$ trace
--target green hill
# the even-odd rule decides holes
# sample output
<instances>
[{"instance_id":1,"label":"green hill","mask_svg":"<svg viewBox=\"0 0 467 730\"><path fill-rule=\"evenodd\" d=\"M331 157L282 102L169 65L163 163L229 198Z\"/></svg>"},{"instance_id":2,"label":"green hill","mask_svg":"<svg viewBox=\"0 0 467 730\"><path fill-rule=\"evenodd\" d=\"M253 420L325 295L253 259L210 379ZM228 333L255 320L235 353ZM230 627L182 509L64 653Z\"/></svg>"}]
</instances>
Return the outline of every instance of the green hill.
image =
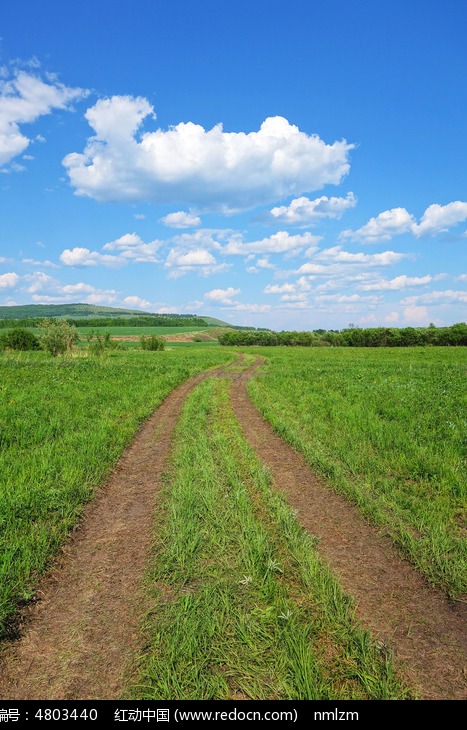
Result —
<instances>
[{"instance_id":1,"label":"green hill","mask_svg":"<svg viewBox=\"0 0 467 730\"><path fill-rule=\"evenodd\" d=\"M75 319L79 318L98 317L104 316L109 317L137 316L141 315L148 316L148 313L140 310L117 308L79 303L71 304L44 304L28 305L0 306L0 319L24 319L44 317L45 318L52 318L56 317L63 318L69 317Z\"/></svg>"}]
</instances>

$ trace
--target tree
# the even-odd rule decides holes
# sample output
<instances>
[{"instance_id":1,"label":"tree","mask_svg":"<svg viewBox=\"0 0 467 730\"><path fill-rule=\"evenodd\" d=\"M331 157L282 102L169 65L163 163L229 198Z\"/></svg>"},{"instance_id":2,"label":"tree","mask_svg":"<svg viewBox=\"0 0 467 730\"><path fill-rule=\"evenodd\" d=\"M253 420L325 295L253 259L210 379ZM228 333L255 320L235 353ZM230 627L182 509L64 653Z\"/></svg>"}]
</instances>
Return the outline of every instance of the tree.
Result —
<instances>
[{"instance_id":1,"label":"tree","mask_svg":"<svg viewBox=\"0 0 467 730\"><path fill-rule=\"evenodd\" d=\"M74 344L80 339L76 327L65 320L59 319L46 319L39 324L41 332L40 338L42 347L54 357L60 354L64 354L67 350L71 350Z\"/></svg>"}]
</instances>

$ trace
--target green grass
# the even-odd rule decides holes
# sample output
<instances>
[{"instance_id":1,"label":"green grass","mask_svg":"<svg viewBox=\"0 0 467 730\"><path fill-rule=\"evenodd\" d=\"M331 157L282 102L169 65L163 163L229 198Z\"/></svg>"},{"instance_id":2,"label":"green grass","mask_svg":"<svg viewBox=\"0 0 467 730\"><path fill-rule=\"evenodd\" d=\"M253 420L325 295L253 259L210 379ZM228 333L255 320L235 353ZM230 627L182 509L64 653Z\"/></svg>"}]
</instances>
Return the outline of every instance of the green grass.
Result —
<instances>
[{"instance_id":1,"label":"green grass","mask_svg":"<svg viewBox=\"0 0 467 730\"><path fill-rule=\"evenodd\" d=\"M52 359L44 353L4 353L0 359L0 635L8 632L17 604L30 598L37 583L37 575L45 569L67 533L77 520L83 505L100 485L141 423L176 385L195 373L231 359L231 354L219 349L199 349L180 352L116 352L98 359L83 356Z\"/></svg>"},{"instance_id":2,"label":"green grass","mask_svg":"<svg viewBox=\"0 0 467 730\"><path fill-rule=\"evenodd\" d=\"M243 438L230 406L227 380L211 378L200 385L187 400L176 433L173 463L156 513L154 558L146 576L153 606L145 628L147 648L139 663L139 680L130 693L137 699L292 699L401 698L409 694L394 675L390 658L354 621L352 607L329 572L318 559L313 539L300 529L291 509L279 494L271 490L268 475Z\"/></svg>"},{"instance_id":3,"label":"green grass","mask_svg":"<svg viewBox=\"0 0 467 730\"><path fill-rule=\"evenodd\" d=\"M140 326L142 327L130 326L126 327L122 326L117 326L113 327L109 326L99 327L78 327L78 332L81 339L86 340L87 337L94 332L101 334L109 333L111 337L118 336L126 337L130 336L139 337L143 335L174 335L195 332L210 332L207 328L203 329L199 326L174 327L154 326Z\"/></svg>"},{"instance_id":4,"label":"green grass","mask_svg":"<svg viewBox=\"0 0 467 730\"><path fill-rule=\"evenodd\" d=\"M269 362L262 375L249 383L250 395L263 415L286 440L304 454L310 465L355 502L362 511L386 531L423 574L455 597L466 592L466 564L465 517L466 495L465 464L466 400L465 377L467 361L465 348L350 349L346 348L313 349L257 348Z\"/></svg>"}]
</instances>

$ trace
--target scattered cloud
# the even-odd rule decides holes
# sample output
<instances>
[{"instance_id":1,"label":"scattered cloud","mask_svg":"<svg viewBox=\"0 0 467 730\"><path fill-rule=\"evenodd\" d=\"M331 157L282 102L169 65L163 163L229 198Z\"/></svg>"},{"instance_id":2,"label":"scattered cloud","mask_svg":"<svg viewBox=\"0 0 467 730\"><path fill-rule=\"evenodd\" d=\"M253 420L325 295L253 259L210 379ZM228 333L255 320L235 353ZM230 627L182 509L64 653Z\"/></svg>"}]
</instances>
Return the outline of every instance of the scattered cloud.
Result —
<instances>
[{"instance_id":1,"label":"scattered cloud","mask_svg":"<svg viewBox=\"0 0 467 730\"><path fill-rule=\"evenodd\" d=\"M219 264L211 253L206 249L199 247L188 250L176 247L170 250L165 262L165 267L170 269L169 278L178 278L192 271L196 272L202 276L208 276L225 271L229 268L229 264Z\"/></svg>"},{"instance_id":2,"label":"scattered cloud","mask_svg":"<svg viewBox=\"0 0 467 730\"><path fill-rule=\"evenodd\" d=\"M95 251L91 251L87 248L83 247L76 247L72 249L65 249L60 255L60 260L65 266L84 267L95 266L100 265L107 266L112 268L121 266L124 262L119 256L101 254Z\"/></svg>"},{"instance_id":3,"label":"scattered cloud","mask_svg":"<svg viewBox=\"0 0 467 730\"><path fill-rule=\"evenodd\" d=\"M314 200L304 197L300 197L292 200L288 206L281 206L272 208L270 212L271 219L281 224L300 225L307 225L320 222L322 219L327 218L340 219L347 209L355 207L357 200L354 194L351 192L345 197L332 197L322 196Z\"/></svg>"},{"instance_id":4,"label":"scattered cloud","mask_svg":"<svg viewBox=\"0 0 467 730\"><path fill-rule=\"evenodd\" d=\"M138 296L128 296L123 299L123 303L127 305L128 307L133 308L149 309L152 306L150 302Z\"/></svg>"},{"instance_id":5,"label":"scattered cloud","mask_svg":"<svg viewBox=\"0 0 467 730\"><path fill-rule=\"evenodd\" d=\"M28 264L34 266L39 266L49 268L59 269L60 267L52 261L46 260L41 261L39 260L28 258L23 258L22 263Z\"/></svg>"},{"instance_id":6,"label":"scattered cloud","mask_svg":"<svg viewBox=\"0 0 467 730\"><path fill-rule=\"evenodd\" d=\"M423 306L417 306L409 306L404 308L403 312L403 316L407 324L418 325L426 325L429 321L429 316L427 308Z\"/></svg>"},{"instance_id":7,"label":"scattered cloud","mask_svg":"<svg viewBox=\"0 0 467 730\"><path fill-rule=\"evenodd\" d=\"M427 235L434 235L446 231L467 219L467 202L455 201L446 205L432 204L426 209L418 224L413 216L404 208L396 208L382 212L377 216L372 218L363 226L356 230L348 229L343 231L339 236L340 240L347 239L362 243L375 243L390 240L393 236L405 233L410 233L418 238Z\"/></svg>"},{"instance_id":8,"label":"scattered cloud","mask_svg":"<svg viewBox=\"0 0 467 730\"><path fill-rule=\"evenodd\" d=\"M227 289L214 289L204 294L204 298L212 302L221 304L230 305L234 303L233 298L240 293L241 289L236 289L232 287L228 287Z\"/></svg>"},{"instance_id":9,"label":"scattered cloud","mask_svg":"<svg viewBox=\"0 0 467 730\"><path fill-rule=\"evenodd\" d=\"M178 211L169 214L160 219L166 226L174 228L190 228L198 226L201 224L201 219L198 215L188 212L182 211Z\"/></svg>"},{"instance_id":10,"label":"scattered cloud","mask_svg":"<svg viewBox=\"0 0 467 730\"><path fill-rule=\"evenodd\" d=\"M297 253L302 250L307 246L317 243L321 238L308 232L303 234L291 235L285 231L280 231L270 236L260 240L251 242L245 242L239 237L233 237L223 249L223 253L230 255L269 254Z\"/></svg>"},{"instance_id":11,"label":"scattered cloud","mask_svg":"<svg viewBox=\"0 0 467 730\"><path fill-rule=\"evenodd\" d=\"M125 234L113 241L107 243L103 246L103 250L110 251L118 251L120 258L127 261L140 262L146 262L153 263L158 261L156 253L161 246L163 242L156 240L146 243L135 233Z\"/></svg>"},{"instance_id":12,"label":"scattered cloud","mask_svg":"<svg viewBox=\"0 0 467 730\"><path fill-rule=\"evenodd\" d=\"M418 277L410 277L406 275L401 275L390 280L381 279L372 283L363 284L358 288L365 291L378 290L398 290L409 287L419 286L423 286L428 284L432 281L433 277L429 275Z\"/></svg>"},{"instance_id":13,"label":"scattered cloud","mask_svg":"<svg viewBox=\"0 0 467 730\"><path fill-rule=\"evenodd\" d=\"M57 81L54 77L50 77L45 81L37 75L23 71L18 71L12 76L0 80L0 166L8 163L15 157L25 152L32 139L25 135L20 125L36 121L39 117L49 114L56 109L69 109L72 103L86 96L87 92L83 89L68 87ZM27 155L23 155L23 159L27 159Z\"/></svg>"},{"instance_id":14,"label":"scattered cloud","mask_svg":"<svg viewBox=\"0 0 467 730\"><path fill-rule=\"evenodd\" d=\"M14 288L18 283L20 279L17 273L13 272L9 272L0 275L0 289Z\"/></svg>"},{"instance_id":15,"label":"scattered cloud","mask_svg":"<svg viewBox=\"0 0 467 730\"><path fill-rule=\"evenodd\" d=\"M340 240L348 239L354 241L364 243L373 243L390 240L393 236L412 231L415 224L415 218L404 208L399 207L388 210L381 213L377 216L372 218L363 226L355 231L347 229L342 232L339 237Z\"/></svg>"},{"instance_id":16,"label":"scattered cloud","mask_svg":"<svg viewBox=\"0 0 467 730\"><path fill-rule=\"evenodd\" d=\"M460 303L467 304L467 291L445 290L436 290L430 292L405 298L401 303L409 306L422 303L423 304L450 303Z\"/></svg>"},{"instance_id":17,"label":"scattered cloud","mask_svg":"<svg viewBox=\"0 0 467 730\"><path fill-rule=\"evenodd\" d=\"M83 153L71 153L64 158L63 162L76 193L102 201L122 201L151 200L159 202L183 202L196 206L227 211L247 209L291 195L319 189L328 184L339 184L349 170L349 153L353 146L344 140L327 144L317 135L309 135L282 117L268 117L255 132L225 132L220 124L209 130L194 122L180 123L166 130L142 131L143 120L155 118L154 109L144 97L115 96L99 101L84 114L94 133L88 140Z\"/></svg>"},{"instance_id":18,"label":"scattered cloud","mask_svg":"<svg viewBox=\"0 0 467 730\"><path fill-rule=\"evenodd\" d=\"M432 204L425 211L421 219L419 224L415 226L414 231L415 235L419 236L426 235L433 235L441 232L445 232L459 223L467 220L467 202L455 201L446 205Z\"/></svg>"}]
</instances>

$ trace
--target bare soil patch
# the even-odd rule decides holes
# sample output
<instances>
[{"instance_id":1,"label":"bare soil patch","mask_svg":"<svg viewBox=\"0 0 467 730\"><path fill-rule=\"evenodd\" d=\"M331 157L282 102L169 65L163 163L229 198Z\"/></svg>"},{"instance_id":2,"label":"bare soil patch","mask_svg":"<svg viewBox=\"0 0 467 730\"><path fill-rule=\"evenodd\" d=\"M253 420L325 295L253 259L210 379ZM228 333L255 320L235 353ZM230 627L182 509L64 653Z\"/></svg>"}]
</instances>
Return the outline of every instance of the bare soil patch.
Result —
<instances>
[{"instance_id":1,"label":"bare soil patch","mask_svg":"<svg viewBox=\"0 0 467 730\"><path fill-rule=\"evenodd\" d=\"M398 552L393 543L373 526L368 524L349 501L335 492L312 472L303 457L282 440L264 420L248 397L246 384L252 370L240 374L232 382L232 401L236 415L249 442L270 470L275 487L283 492L291 505L298 510L298 518L303 527L319 538L319 550L347 593L354 598L358 621L393 652L396 664L408 683L425 699L465 699L467 695L466 671L467 663L467 607L464 603L450 601L442 592L430 586Z\"/></svg>"}]
</instances>

